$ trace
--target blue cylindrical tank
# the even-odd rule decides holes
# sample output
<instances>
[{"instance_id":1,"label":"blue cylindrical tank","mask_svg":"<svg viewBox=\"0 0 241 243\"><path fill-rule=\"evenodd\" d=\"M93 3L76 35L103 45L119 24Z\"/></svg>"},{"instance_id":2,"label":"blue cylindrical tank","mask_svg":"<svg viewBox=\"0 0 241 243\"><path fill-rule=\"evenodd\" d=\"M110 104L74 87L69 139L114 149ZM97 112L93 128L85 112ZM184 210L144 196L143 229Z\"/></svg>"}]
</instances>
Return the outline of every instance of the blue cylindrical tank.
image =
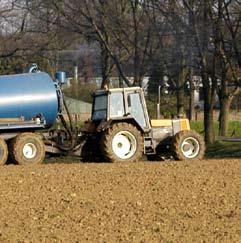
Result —
<instances>
[{"instance_id":1,"label":"blue cylindrical tank","mask_svg":"<svg viewBox=\"0 0 241 243\"><path fill-rule=\"evenodd\" d=\"M43 72L38 73L31 73L12 75L6 75L0 76L0 118L17 118L24 117L25 120L31 120L34 116L35 118L38 114L42 114L46 121L46 127L52 126L55 121L57 114L59 110L58 97L56 90L55 84L51 78L48 74Z\"/></svg>"}]
</instances>

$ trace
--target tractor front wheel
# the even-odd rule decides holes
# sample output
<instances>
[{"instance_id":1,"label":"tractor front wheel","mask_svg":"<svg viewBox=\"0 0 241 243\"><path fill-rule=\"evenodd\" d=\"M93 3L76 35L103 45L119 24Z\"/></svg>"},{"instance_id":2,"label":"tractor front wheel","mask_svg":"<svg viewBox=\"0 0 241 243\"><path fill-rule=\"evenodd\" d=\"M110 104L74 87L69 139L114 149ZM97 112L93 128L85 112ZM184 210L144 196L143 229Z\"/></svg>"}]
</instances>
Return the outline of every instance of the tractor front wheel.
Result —
<instances>
[{"instance_id":1,"label":"tractor front wheel","mask_svg":"<svg viewBox=\"0 0 241 243\"><path fill-rule=\"evenodd\" d=\"M108 161L113 162L123 162L127 161L131 162L138 161L141 157L143 153L144 144L143 143L143 137L140 131L136 127L131 124L127 123L116 123L103 134L101 140L101 150L104 156Z\"/></svg>"},{"instance_id":2,"label":"tractor front wheel","mask_svg":"<svg viewBox=\"0 0 241 243\"><path fill-rule=\"evenodd\" d=\"M174 136L173 147L174 156L179 160L184 160L201 159L204 157L205 151L205 144L203 139L201 135L200 135L194 131L181 131Z\"/></svg>"}]
</instances>

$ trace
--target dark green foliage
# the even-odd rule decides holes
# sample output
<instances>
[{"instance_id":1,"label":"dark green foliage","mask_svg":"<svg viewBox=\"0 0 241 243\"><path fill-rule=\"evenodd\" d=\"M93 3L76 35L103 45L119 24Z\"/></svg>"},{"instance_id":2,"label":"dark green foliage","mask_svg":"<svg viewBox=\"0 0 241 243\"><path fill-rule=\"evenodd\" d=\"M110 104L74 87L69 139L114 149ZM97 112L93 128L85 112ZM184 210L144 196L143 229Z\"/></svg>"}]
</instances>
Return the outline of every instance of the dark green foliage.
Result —
<instances>
[{"instance_id":1,"label":"dark green foliage","mask_svg":"<svg viewBox=\"0 0 241 243\"><path fill-rule=\"evenodd\" d=\"M148 85L148 90L149 94L153 95L157 95L158 93L158 88L161 83L162 83L163 75L163 71L161 67L160 61L156 60L157 61L153 61L150 68L150 81Z\"/></svg>"},{"instance_id":2,"label":"dark green foliage","mask_svg":"<svg viewBox=\"0 0 241 243\"><path fill-rule=\"evenodd\" d=\"M235 157L241 157L241 142L231 142L217 141L213 144L211 144L207 146L206 154L205 158L217 158L219 159ZM230 123L229 121L228 132L228 137L230 137L241 138L241 122L239 121L231 121ZM203 122L199 121L195 122L191 122L191 129L192 129L203 135L204 135L204 127ZM215 121L214 126L215 133L217 136L218 132L218 123L216 122Z\"/></svg>"},{"instance_id":3,"label":"dark green foliage","mask_svg":"<svg viewBox=\"0 0 241 243\"><path fill-rule=\"evenodd\" d=\"M22 73L24 69L25 65L26 67L26 63L22 58L12 57L7 57L9 58L4 58L0 59L0 75L6 75L11 74Z\"/></svg>"},{"instance_id":4,"label":"dark green foliage","mask_svg":"<svg viewBox=\"0 0 241 243\"><path fill-rule=\"evenodd\" d=\"M241 157L241 142L224 142L218 141L220 142L216 142L213 144L208 146L207 149L206 154L206 158L210 159L211 158L219 159L228 158L234 158Z\"/></svg>"},{"instance_id":5,"label":"dark green foliage","mask_svg":"<svg viewBox=\"0 0 241 243\"><path fill-rule=\"evenodd\" d=\"M43 57L37 56L30 57L28 58L27 56L15 57L17 56L13 56L11 57L5 58L1 58L0 61L0 75L6 75L23 73L24 72L30 67L32 63L37 63L39 70L44 71L50 74L51 75L53 75L53 70L50 65L49 62L49 60Z\"/></svg>"},{"instance_id":6,"label":"dark green foliage","mask_svg":"<svg viewBox=\"0 0 241 243\"><path fill-rule=\"evenodd\" d=\"M170 118L176 116L176 100L175 96L163 96L160 101L160 113L163 118ZM158 101L157 96L149 94L146 98L146 100L147 106L150 118L153 119L157 118L157 105Z\"/></svg>"}]
</instances>

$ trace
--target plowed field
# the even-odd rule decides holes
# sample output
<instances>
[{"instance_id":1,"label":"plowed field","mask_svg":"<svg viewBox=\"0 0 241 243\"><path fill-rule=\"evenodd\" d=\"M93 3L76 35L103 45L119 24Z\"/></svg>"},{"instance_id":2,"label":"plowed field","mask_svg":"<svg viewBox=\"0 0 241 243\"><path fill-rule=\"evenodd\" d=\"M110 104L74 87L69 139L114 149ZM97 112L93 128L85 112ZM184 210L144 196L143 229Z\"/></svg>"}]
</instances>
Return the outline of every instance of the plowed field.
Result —
<instances>
[{"instance_id":1,"label":"plowed field","mask_svg":"<svg viewBox=\"0 0 241 243\"><path fill-rule=\"evenodd\" d=\"M134 164L113 164L103 163L99 164L89 163L48 164L29 167L8 165L1 168L0 179L0 242L154 242L241 242L241 160L232 159L228 160L215 160L187 162L142 162Z\"/></svg>"}]
</instances>

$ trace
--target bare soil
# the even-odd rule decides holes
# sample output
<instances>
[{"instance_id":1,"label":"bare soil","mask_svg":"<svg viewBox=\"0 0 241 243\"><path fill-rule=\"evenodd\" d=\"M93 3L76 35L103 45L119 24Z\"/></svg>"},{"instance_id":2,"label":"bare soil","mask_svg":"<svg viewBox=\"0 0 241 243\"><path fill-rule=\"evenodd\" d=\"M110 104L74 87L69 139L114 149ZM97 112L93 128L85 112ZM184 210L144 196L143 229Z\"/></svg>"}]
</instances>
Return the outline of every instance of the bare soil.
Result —
<instances>
[{"instance_id":1,"label":"bare soil","mask_svg":"<svg viewBox=\"0 0 241 243\"><path fill-rule=\"evenodd\" d=\"M189 162L147 162L120 164L109 164L58 163L27 167L10 165L1 167L0 180L0 242L241 242L241 160L234 159L226 160L208 160Z\"/></svg>"}]
</instances>

